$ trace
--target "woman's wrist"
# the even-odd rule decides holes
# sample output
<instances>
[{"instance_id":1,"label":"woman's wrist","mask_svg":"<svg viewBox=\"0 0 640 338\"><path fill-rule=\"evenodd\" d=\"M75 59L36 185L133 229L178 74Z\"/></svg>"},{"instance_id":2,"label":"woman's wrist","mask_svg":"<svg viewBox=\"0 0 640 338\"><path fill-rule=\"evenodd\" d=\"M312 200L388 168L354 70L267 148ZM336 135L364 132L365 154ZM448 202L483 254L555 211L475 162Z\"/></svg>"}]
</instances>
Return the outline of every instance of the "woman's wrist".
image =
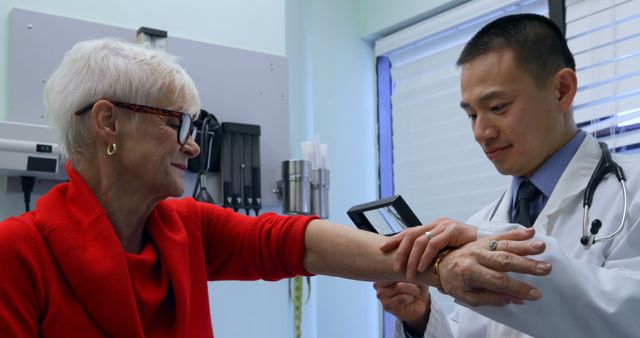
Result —
<instances>
[{"instance_id":1,"label":"woman's wrist","mask_svg":"<svg viewBox=\"0 0 640 338\"><path fill-rule=\"evenodd\" d=\"M447 247L443 250L433 259L432 263L429 267L425 272L418 275L418 281L432 287L439 289L442 281L440 279L442 273L441 268L442 261L446 255L450 253L454 248ZM438 270L436 274L436 264L437 262Z\"/></svg>"},{"instance_id":2,"label":"woman's wrist","mask_svg":"<svg viewBox=\"0 0 640 338\"><path fill-rule=\"evenodd\" d=\"M441 274L440 265L445 256L450 253L453 249L445 249L438 254L435 259L433 266L435 285L442 294L446 294L446 293L443 288L443 284L441 278Z\"/></svg>"}]
</instances>

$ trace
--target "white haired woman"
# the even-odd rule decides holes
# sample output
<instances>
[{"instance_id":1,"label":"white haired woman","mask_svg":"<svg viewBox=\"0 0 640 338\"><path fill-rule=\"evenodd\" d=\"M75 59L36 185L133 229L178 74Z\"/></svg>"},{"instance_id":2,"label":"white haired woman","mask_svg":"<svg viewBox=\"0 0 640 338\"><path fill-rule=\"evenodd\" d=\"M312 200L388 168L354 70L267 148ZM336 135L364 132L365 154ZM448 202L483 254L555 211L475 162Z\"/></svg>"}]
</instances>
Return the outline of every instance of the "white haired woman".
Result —
<instances>
[{"instance_id":1,"label":"white haired woman","mask_svg":"<svg viewBox=\"0 0 640 338\"><path fill-rule=\"evenodd\" d=\"M212 337L207 288L207 280L271 280L319 273L365 280L403 280L403 274L393 271L393 257L377 249L386 241L384 237L307 217L289 217L269 213L253 218L189 198L178 199L184 192L183 182L187 161L200 152L193 138L193 118L201 110L196 86L174 57L162 51L146 49L113 38L79 42L67 54L45 87L45 101L50 115L61 133L62 145L68 157L67 168L69 181L58 185L38 200L34 211L0 222L0 337ZM426 273L419 275L420 281L434 285L433 276Z\"/></svg>"}]
</instances>

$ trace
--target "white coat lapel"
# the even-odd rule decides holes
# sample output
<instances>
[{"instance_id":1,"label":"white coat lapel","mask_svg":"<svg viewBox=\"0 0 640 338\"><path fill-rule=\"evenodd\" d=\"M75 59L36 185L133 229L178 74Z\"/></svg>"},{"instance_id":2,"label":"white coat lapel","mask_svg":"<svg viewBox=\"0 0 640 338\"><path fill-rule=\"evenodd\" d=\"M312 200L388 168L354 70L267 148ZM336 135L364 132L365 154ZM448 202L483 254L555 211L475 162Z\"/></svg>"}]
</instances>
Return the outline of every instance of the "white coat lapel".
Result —
<instances>
[{"instance_id":1,"label":"white coat lapel","mask_svg":"<svg viewBox=\"0 0 640 338\"><path fill-rule=\"evenodd\" d=\"M585 139L572 159L560 178L549 199L533 226L539 231L543 231L548 235L551 233L559 212L573 201L576 196L583 193L592 174L596 167L602 153L597 142L591 136L587 135Z\"/></svg>"},{"instance_id":2,"label":"white coat lapel","mask_svg":"<svg viewBox=\"0 0 640 338\"><path fill-rule=\"evenodd\" d=\"M504 194L501 198L498 205L494 215L491 220L492 222L499 223L510 223L510 215L512 195L511 180L509 185Z\"/></svg>"}]
</instances>

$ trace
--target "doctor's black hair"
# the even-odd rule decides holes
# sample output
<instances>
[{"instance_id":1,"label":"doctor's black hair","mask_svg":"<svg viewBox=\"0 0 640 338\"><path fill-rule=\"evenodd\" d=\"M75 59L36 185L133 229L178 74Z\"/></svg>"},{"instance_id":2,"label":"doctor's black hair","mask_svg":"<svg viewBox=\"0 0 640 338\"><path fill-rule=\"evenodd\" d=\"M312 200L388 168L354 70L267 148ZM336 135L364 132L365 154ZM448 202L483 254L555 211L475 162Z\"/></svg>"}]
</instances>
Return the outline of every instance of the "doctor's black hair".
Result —
<instances>
[{"instance_id":1,"label":"doctor's black hair","mask_svg":"<svg viewBox=\"0 0 640 338\"><path fill-rule=\"evenodd\" d=\"M513 51L517 66L532 77L541 88L550 78L563 68L569 68L575 71L575 60L567 44L566 39L558 26L552 20L540 15L527 13L505 16L497 19L484 26L481 30L477 32L465 46L455 64L460 67L478 57L505 49Z\"/></svg>"}]
</instances>

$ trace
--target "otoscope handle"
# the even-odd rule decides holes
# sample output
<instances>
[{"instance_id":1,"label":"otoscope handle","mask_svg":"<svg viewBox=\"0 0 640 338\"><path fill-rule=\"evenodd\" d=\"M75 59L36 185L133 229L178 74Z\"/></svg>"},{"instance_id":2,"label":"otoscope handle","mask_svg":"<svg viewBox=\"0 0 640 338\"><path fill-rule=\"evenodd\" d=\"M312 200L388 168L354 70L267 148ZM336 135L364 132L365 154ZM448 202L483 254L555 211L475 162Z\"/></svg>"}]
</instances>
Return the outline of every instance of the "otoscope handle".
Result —
<instances>
[{"instance_id":1,"label":"otoscope handle","mask_svg":"<svg viewBox=\"0 0 640 338\"><path fill-rule=\"evenodd\" d=\"M262 207L261 192L261 186L260 167L254 167L252 168L253 196L253 208L257 216L259 211Z\"/></svg>"},{"instance_id":2,"label":"otoscope handle","mask_svg":"<svg viewBox=\"0 0 640 338\"><path fill-rule=\"evenodd\" d=\"M224 181L223 184L223 190L224 194L223 199L223 206L227 208L228 208L232 207L233 203L233 199L231 191L231 182L229 181Z\"/></svg>"}]
</instances>

